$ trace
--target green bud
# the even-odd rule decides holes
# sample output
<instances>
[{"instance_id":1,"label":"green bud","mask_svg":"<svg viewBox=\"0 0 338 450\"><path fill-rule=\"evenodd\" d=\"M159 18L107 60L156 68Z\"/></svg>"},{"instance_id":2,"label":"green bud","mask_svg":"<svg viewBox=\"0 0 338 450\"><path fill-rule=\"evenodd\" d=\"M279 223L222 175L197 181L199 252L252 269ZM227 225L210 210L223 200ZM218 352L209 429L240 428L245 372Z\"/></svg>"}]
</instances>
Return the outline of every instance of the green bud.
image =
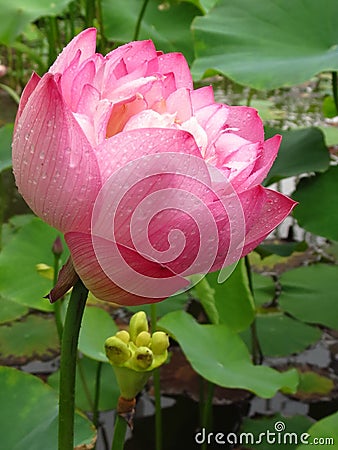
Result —
<instances>
[{"instance_id":1,"label":"green bud","mask_svg":"<svg viewBox=\"0 0 338 450\"><path fill-rule=\"evenodd\" d=\"M105 349L106 355L112 365L121 365L127 361L131 357L131 353L128 347L128 345L119 338L115 336L108 338L105 342Z\"/></svg>"},{"instance_id":2,"label":"green bud","mask_svg":"<svg viewBox=\"0 0 338 450\"><path fill-rule=\"evenodd\" d=\"M149 332L145 331L142 331L136 338L136 339L135 343L137 347L146 346L148 346L151 340L151 336Z\"/></svg>"},{"instance_id":3,"label":"green bud","mask_svg":"<svg viewBox=\"0 0 338 450\"><path fill-rule=\"evenodd\" d=\"M114 335L122 341L127 344L130 340L130 336L128 332L129 331L124 330L120 330Z\"/></svg>"},{"instance_id":4,"label":"green bud","mask_svg":"<svg viewBox=\"0 0 338 450\"><path fill-rule=\"evenodd\" d=\"M131 366L135 366L136 370L144 370L148 369L152 365L153 359L153 354L151 350L147 347L143 346L136 349L131 362Z\"/></svg>"},{"instance_id":5,"label":"green bud","mask_svg":"<svg viewBox=\"0 0 338 450\"><path fill-rule=\"evenodd\" d=\"M153 333L151 340L151 348L154 354L156 355L160 355L164 353L167 349L169 346L169 339L167 334L161 331L158 331Z\"/></svg>"},{"instance_id":6,"label":"green bud","mask_svg":"<svg viewBox=\"0 0 338 450\"><path fill-rule=\"evenodd\" d=\"M129 331L131 340L135 343L137 337L141 332L146 331L148 332L148 323L146 313L143 311L139 311L132 316L130 320L129 327Z\"/></svg>"}]
</instances>

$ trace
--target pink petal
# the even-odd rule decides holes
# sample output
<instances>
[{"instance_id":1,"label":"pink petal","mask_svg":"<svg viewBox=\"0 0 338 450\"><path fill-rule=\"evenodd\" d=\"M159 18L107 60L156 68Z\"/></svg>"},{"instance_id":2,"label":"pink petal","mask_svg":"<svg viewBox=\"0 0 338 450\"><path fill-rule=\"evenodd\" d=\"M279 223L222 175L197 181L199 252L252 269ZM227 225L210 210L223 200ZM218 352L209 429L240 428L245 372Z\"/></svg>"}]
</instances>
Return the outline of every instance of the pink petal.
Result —
<instances>
[{"instance_id":1,"label":"pink petal","mask_svg":"<svg viewBox=\"0 0 338 450\"><path fill-rule=\"evenodd\" d=\"M27 103L29 98L36 88L41 78L34 72L33 73L29 81L25 87L23 91L21 96L19 105L18 110L15 121L15 128L22 113Z\"/></svg>"},{"instance_id":2,"label":"pink petal","mask_svg":"<svg viewBox=\"0 0 338 450\"><path fill-rule=\"evenodd\" d=\"M81 98L83 87L88 84L90 85L93 83L93 79L95 74L95 65L93 61L89 61L83 65L76 74L73 80L71 86L71 95L70 106L73 111L77 111L77 107L79 102Z\"/></svg>"},{"instance_id":3,"label":"pink petal","mask_svg":"<svg viewBox=\"0 0 338 450\"><path fill-rule=\"evenodd\" d=\"M195 114L196 117L199 123L206 132L208 136L208 144L212 145L215 140L219 137L220 133L226 129L228 125L228 121L229 109L226 105L214 104L199 109ZM208 149L206 153L208 155Z\"/></svg>"},{"instance_id":4,"label":"pink petal","mask_svg":"<svg viewBox=\"0 0 338 450\"><path fill-rule=\"evenodd\" d=\"M95 113L96 108L100 100L100 92L96 88L89 84L86 84L82 86L81 85L82 89L81 93L77 107L77 112L81 114L86 114L92 118Z\"/></svg>"},{"instance_id":5,"label":"pink petal","mask_svg":"<svg viewBox=\"0 0 338 450\"><path fill-rule=\"evenodd\" d=\"M265 179L277 156L280 143L282 138L280 135L276 135L269 139L264 142L261 154L257 161L254 169L251 175L247 179L244 183L243 187L247 189L261 183Z\"/></svg>"},{"instance_id":6,"label":"pink petal","mask_svg":"<svg viewBox=\"0 0 338 450\"><path fill-rule=\"evenodd\" d=\"M54 78L51 74L46 74L41 80L37 88L30 97L18 122L13 142L13 168L17 185L24 198L33 211L51 225L64 232L71 229L86 230L90 228L91 210L101 185L98 165L93 151L81 129L61 96Z\"/></svg>"},{"instance_id":7,"label":"pink petal","mask_svg":"<svg viewBox=\"0 0 338 450\"><path fill-rule=\"evenodd\" d=\"M171 73L175 75L176 88L180 88L182 87L193 90L193 83L190 70L187 62L183 55L179 53L169 53L158 56L159 72L165 75Z\"/></svg>"},{"instance_id":8,"label":"pink petal","mask_svg":"<svg viewBox=\"0 0 338 450\"><path fill-rule=\"evenodd\" d=\"M260 141L264 141L264 131L262 122L259 116L257 111L253 108L244 106L229 106L229 114L227 120L227 126L231 128L238 129L234 133L252 142Z\"/></svg>"},{"instance_id":9,"label":"pink petal","mask_svg":"<svg viewBox=\"0 0 338 450\"><path fill-rule=\"evenodd\" d=\"M133 100L123 102L119 104L115 104L112 109L108 123L106 125L106 130L105 137L109 138L122 131L128 123L128 121L138 117L138 114L142 114L146 107L146 103L141 96L136 96ZM143 128L148 126L145 122Z\"/></svg>"},{"instance_id":10,"label":"pink petal","mask_svg":"<svg viewBox=\"0 0 338 450\"><path fill-rule=\"evenodd\" d=\"M213 90L212 86L207 86L191 91L191 101L193 109L194 112L203 107L211 105L215 103Z\"/></svg>"},{"instance_id":11,"label":"pink petal","mask_svg":"<svg viewBox=\"0 0 338 450\"><path fill-rule=\"evenodd\" d=\"M142 95L150 89L152 84L158 79L154 76L143 78L137 78L136 80L132 80L123 84L115 89L110 91L105 94L105 98L106 98L114 103L121 103L121 102L133 99L137 94L142 94Z\"/></svg>"},{"instance_id":12,"label":"pink petal","mask_svg":"<svg viewBox=\"0 0 338 450\"><path fill-rule=\"evenodd\" d=\"M233 154L231 159L228 160L225 165L226 168L230 169L230 172L228 176L237 193L241 192L245 189L245 185L248 178L252 172L256 162L259 152L259 143L250 144L252 143L241 146L238 151Z\"/></svg>"},{"instance_id":13,"label":"pink petal","mask_svg":"<svg viewBox=\"0 0 338 450\"><path fill-rule=\"evenodd\" d=\"M99 299L124 305L136 305L157 302L168 296L154 297L151 291L147 290L147 281L150 277L157 285L161 284L161 277L174 278L174 275L168 270L155 263L144 258L133 251L119 246L121 254L129 268L128 272L124 273L124 266L121 271L121 265L120 261L114 262L113 252L111 252L112 242L98 237L95 238L96 250L100 255L100 262L108 265L111 269L111 279L106 275L97 259L93 246L91 235L80 233L68 233L64 236L70 249L75 269L88 289ZM186 280L181 280L173 286L172 293L176 292L179 288L187 285ZM142 296L133 294L132 290L136 291L141 290L146 292L150 295ZM130 288L130 290L121 288L114 281L117 279ZM135 272L140 274L141 277L130 277L130 272ZM141 284L135 284L135 278Z\"/></svg>"},{"instance_id":14,"label":"pink petal","mask_svg":"<svg viewBox=\"0 0 338 450\"><path fill-rule=\"evenodd\" d=\"M258 186L242 194L241 199L246 218L247 231L245 244L242 256L250 252L266 238L289 214L298 203L278 192Z\"/></svg>"},{"instance_id":15,"label":"pink petal","mask_svg":"<svg viewBox=\"0 0 338 450\"><path fill-rule=\"evenodd\" d=\"M168 97L166 102L167 106L167 110L169 113L176 114L176 120L180 122L188 121L192 115L192 108L190 96L190 90L183 88L179 88Z\"/></svg>"},{"instance_id":16,"label":"pink petal","mask_svg":"<svg viewBox=\"0 0 338 450\"><path fill-rule=\"evenodd\" d=\"M115 171L135 160L141 160L142 157L149 155L172 153L180 153L201 158L200 152L193 137L189 133L180 130L161 128L142 128L119 133L101 143L95 151L100 170L103 185ZM159 170L163 168L161 159L153 158L154 164L158 164Z\"/></svg>"},{"instance_id":17,"label":"pink petal","mask_svg":"<svg viewBox=\"0 0 338 450\"><path fill-rule=\"evenodd\" d=\"M80 50L80 59L79 64L90 57L95 53L96 47L96 28L88 28L80 33L71 40L69 44L65 47L52 66L50 67L49 72L53 74L59 73L63 73L73 60L78 50Z\"/></svg>"},{"instance_id":18,"label":"pink petal","mask_svg":"<svg viewBox=\"0 0 338 450\"><path fill-rule=\"evenodd\" d=\"M75 74L77 73L81 55L81 51L78 50L75 55L73 59L65 69L62 75L59 79L60 86L63 98L68 104L74 112L74 108L72 108L71 99L71 93Z\"/></svg>"},{"instance_id":19,"label":"pink petal","mask_svg":"<svg viewBox=\"0 0 338 450\"><path fill-rule=\"evenodd\" d=\"M278 226L287 216L296 204L293 200L277 192L266 189L260 186L248 190L240 193L237 198L230 196L234 202L231 208L226 198L222 200L226 208L226 214L219 203L215 202L213 209L213 214L216 219L219 232L219 250L214 264L210 271L214 271L237 261L241 257L246 255L264 240L272 230Z\"/></svg>"},{"instance_id":20,"label":"pink petal","mask_svg":"<svg viewBox=\"0 0 338 450\"><path fill-rule=\"evenodd\" d=\"M122 58L126 66L127 72L128 74L136 69L141 65L156 58L157 53L154 45L151 40L146 40L142 41L136 41L128 43L117 48L110 52L106 55L106 59L119 62Z\"/></svg>"}]
</instances>

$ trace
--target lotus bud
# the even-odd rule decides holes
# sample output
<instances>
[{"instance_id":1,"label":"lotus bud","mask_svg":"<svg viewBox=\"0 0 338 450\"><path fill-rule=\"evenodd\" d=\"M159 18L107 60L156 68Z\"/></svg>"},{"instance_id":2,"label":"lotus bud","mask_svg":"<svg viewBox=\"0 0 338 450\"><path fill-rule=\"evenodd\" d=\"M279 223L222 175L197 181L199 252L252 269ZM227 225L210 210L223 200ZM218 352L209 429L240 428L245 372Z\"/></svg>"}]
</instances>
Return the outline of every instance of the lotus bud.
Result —
<instances>
[{"instance_id":1,"label":"lotus bud","mask_svg":"<svg viewBox=\"0 0 338 450\"><path fill-rule=\"evenodd\" d=\"M154 354L157 355L163 354L167 349L169 346L169 339L167 334L161 331L154 332L151 338L151 348Z\"/></svg>"},{"instance_id":2,"label":"lotus bud","mask_svg":"<svg viewBox=\"0 0 338 450\"><path fill-rule=\"evenodd\" d=\"M136 349L131 362L131 367L135 366L136 371L137 370L144 370L148 369L152 365L153 359L153 353L148 347L144 346L143 346Z\"/></svg>"},{"instance_id":3,"label":"lotus bud","mask_svg":"<svg viewBox=\"0 0 338 450\"><path fill-rule=\"evenodd\" d=\"M150 333L146 331L142 331L136 338L136 339L135 343L137 347L146 346L148 346L149 345L151 341L151 337Z\"/></svg>"},{"instance_id":4,"label":"lotus bud","mask_svg":"<svg viewBox=\"0 0 338 450\"><path fill-rule=\"evenodd\" d=\"M62 242L60 236L57 236L57 237L54 242L52 247L52 251L55 256L59 257L62 255L63 251L63 247Z\"/></svg>"},{"instance_id":5,"label":"lotus bud","mask_svg":"<svg viewBox=\"0 0 338 450\"><path fill-rule=\"evenodd\" d=\"M114 335L122 341L127 344L130 340L130 336L128 332L129 331L124 330L120 330Z\"/></svg>"},{"instance_id":6,"label":"lotus bud","mask_svg":"<svg viewBox=\"0 0 338 450\"><path fill-rule=\"evenodd\" d=\"M130 357L131 353L126 343L119 338L115 336L108 338L105 342L105 347L106 355L112 365L116 365L119 366L124 364Z\"/></svg>"},{"instance_id":7,"label":"lotus bud","mask_svg":"<svg viewBox=\"0 0 338 450\"><path fill-rule=\"evenodd\" d=\"M148 323L146 315L144 311L140 311L136 313L131 317L129 325L129 329L130 337L133 342L136 342L136 339L139 334L143 331L147 331L148 333Z\"/></svg>"}]
</instances>

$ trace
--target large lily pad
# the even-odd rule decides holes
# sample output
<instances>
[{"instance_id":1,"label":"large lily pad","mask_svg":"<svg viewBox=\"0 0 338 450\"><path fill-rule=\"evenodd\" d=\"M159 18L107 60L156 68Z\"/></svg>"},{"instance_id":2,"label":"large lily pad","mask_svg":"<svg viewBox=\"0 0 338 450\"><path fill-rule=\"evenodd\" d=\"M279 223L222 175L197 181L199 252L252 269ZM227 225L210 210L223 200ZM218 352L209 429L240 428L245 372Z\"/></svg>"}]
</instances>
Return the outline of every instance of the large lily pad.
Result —
<instances>
[{"instance_id":1,"label":"large lily pad","mask_svg":"<svg viewBox=\"0 0 338 450\"><path fill-rule=\"evenodd\" d=\"M322 2L315 0L262 0L258 1L246 0L220 0L206 16L196 18L193 23L196 57L192 68L195 79L199 79L213 72L220 72L239 83L259 89L271 89L282 86L296 85L306 81L320 72L338 70L338 30L337 26L338 4L337 0L326 0Z\"/></svg>"},{"instance_id":2,"label":"large lily pad","mask_svg":"<svg viewBox=\"0 0 338 450\"><path fill-rule=\"evenodd\" d=\"M334 240L338 241L338 210L337 206L338 202L338 166L332 166L326 172L307 178L302 179L299 183L292 197L300 203L295 210L294 214L300 226L313 233Z\"/></svg>"},{"instance_id":3,"label":"large lily pad","mask_svg":"<svg viewBox=\"0 0 338 450\"><path fill-rule=\"evenodd\" d=\"M214 291L215 304L219 317L219 322L225 324L231 329L237 332L247 328L254 319L254 305L252 295L250 291L248 278L245 267L244 259L241 259L228 279L221 283L218 282L218 272L211 273L206 276L206 278L209 284Z\"/></svg>"},{"instance_id":4,"label":"large lily pad","mask_svg":"<svg viewBox=\"0 0 338 450\"><path fill-rule=\"evenodd\" d=\"M9 367L0 367L0 382L1 386L0 395L0 421L3 432L1 438L1 445L2 449L21 450L33 450L40 449L57 450L58 404L58 396L56 391L36 377L27 373ZM75 425L75 445L88 445L88 449L93 447L89 445L95 441L96 433L91 423L84 417L76 414Z\"/></svg>"},{"instance_id":5,"label":"large lily pad","mask_svg":"<svg viewBox=\"0 0 338 450\"><path fill-rule=\"evenodd\" d=\"M283 178L294 176L310 172L316 172L328 169L330 161L329 153L325 143L323 134L318 128L308 128L303 129L283 131L274 129L266 129L266 137L272 136L278 133L282 135L282 142L276 159L264 183L266 186Z\"/></svg>"},{"instance_id":6,"label":"large lily pad","mask_svg":"<svg viewBox=\"0 0 338 450\"><path fill-rule=\"evenodd\" d=\"M2 16L5 20L1 20L0 25L0 42L6 45L11 45L15 39L25 28L28 24L43 16L54 16L61 13L65 7L69 4L71 0L60 0L53 2L49 0L18 0L14 2L9 2L5 0L0 0L0 8Z\"/></svg>"},{"instance_id":7,"label":"large lily pad","mask_svg":"<svg viewBox=\"0 0 338 450\"><path fill-rule=\"evenodd\" d=\"M310 370L305 370L300 372L300 380L297 392L296 397L302 400L306 399L310 400L314 398L316 399L320 398L320 396L324 397L329 398L331 394L335 387L334 381L330 378L326 376L318 374L314 371Z\"/></svg>"},{"instance_id":8,"label":"large lily pad","mask_svg":"<svg viewBox=\"0 0 338 450\"><path fill-rule=\"evenodd\" d=\"M201 14L201 10L192 4L184 2L164 2L161 4L156 0L149 0L141 25L138 39L152 39L158 49L167 52L178 51L183 53L190 63L194 56L192 35L190 29L190 25L193 19L197 14ZM143 3L137 0L103 0L102 5L105 34L108 39L120 43L124 43L132 40L133 38L136 25Z\"/></svg>"},{"instance_id":9,"label":"large lily pad","mask_svg":"<svg viewBox=\"0 0 338 450\"><path fill-rule=\"evenodd\" d=\"M98 361L107 362L108 360L105 354L104 347L105 340L109 337L115 334L118 330L116 324L107 312L100 308L92 306L86 306L79 337L79 350L87 356Z\"/></svg>"},{"instance_id":10,"label":"large lily pad","mask_svg":"<svg viewBox=\"0 0 338 450\"><path fill-rule=\"evenodd\" d=\"M23 316L27 314L29 310L28 308L24 306L10 300L3 298L0 294L0 324L7 323L5 322L10 322Z\"/></svg>"},{"instance_id":11,"label":"large lily pad","mask_svg":"<svg viewBox=\"0 0 338 450\"><path fill-rule=\"evenodd\" d=\"M115 409L120 392L118 387L113 369L108 363L103 363L95 361L86 357L82 357L78 363L76 375L76 386L75 399L76 407L84 411L92 411L93 407L95 392L95 383L98 365L98 364L102 364L101 371L99 401L99 410L102 411ZM59 371L52 374L48 379L48 383L57 391L59 388Z\"/></svg>"},{"instance_id":12,"label":"large lily pad","mask_svg":"<svg viewBox=\"0 0 338 450\"><path fill-rule=\"evenodd\" d=\"M160 319L158 326L169 333L180 345L187 358L195 371L208 380L223 387L247 389L262 397L267 398L274 396L278 389L284 389L295 392L298 384L298 374L294 369L281 373L266 366L256 366L252 364L250 355L244 343L239 336L223 324L217 325L200 325L188 314L182 311L178 311L169 314Z\"/></svg>"},{"instance_id":13,"label":"large lily pad","mask_svg":"<svg viewBox=\"0 0 338 450\"><path fill-rule=\"evenodd\" d=\"M338 266L333 266L325 264L317 264L310 266L297 268L286 272L281 275L280 280L282 291L279 300L279 304L282 310L300 320L306 322L323 325L338 330L338 313L337 290Z\"/></svg>"},{"instance_id":14,"label":"large lily pad","mask_svg":"<svg viewBox=\"0 0 338 450\"><path fill-rule=\"evenodd\" d=\"M310 427L307 432L309 435L308 442L310 445L313 444L319 445L323 448L328 448L332 450L338 450L338 412L335 413L320 420ZM309 445L304 443L304 444L297 447L297 450L307 450L309 447Z\"/></svg>"},{"instance_id":15,"label":"large lily pad","mask_svg":"<svg viewBox=\"0 0 338 450\"><path fill-rule=\"evenodd\" d=\"M33 359L48 360L56 356L59 352L59 342L54 319L50 317L44 317L31 314L24 319L0 326L0 362L8 364L23 364Z\"/></svg>"},{"instance_id":16,"label":"large lily pad","mask_svg":"<svg viewBox=\"0 0 338 450\"><path fill-rule=\"evenodd\" d=\"M208 12L217 2L219 0L183 0L191 3L201 9L201 10L204 14Z\"/></svg>"},{"instance_id":17,"label":"large lily pad","mask_svg":"<svg viewBox=\"0 0 338 450\"><path fill-rule=\"evenodd\" d=\"M281 357L299 353L319 340L321 336L321 331L317 328L300 322L288 317L281 313L272 313L257 316L256 321L256 325L258 337L263 355L270 357ZM250 338L249 332L245 332L245 339L248 343Z\"/></svg>"},{"instance_id":18,"label":"large lily pad","mask_svg":"<svg viewBox=\"0 0 338 450\"><path fill-rule=\"evenodd\" d=\"M36 264L43 263L53 267L54 256L51 249L54 241L60 233L37 218L33 217L28 223L20 228L4 247L0 255L0 293L5 297L26 306L44 311L53 311L53 306L43 297L48 293L52 286L51 281L39 275L36 269ZM67 251L65 246L65 251L63 255L64 260L67 256Z\"/></svg>"},{"instance_id":19,"label":"large lily pad","mask_svg":"<svg viewBox=\"0 0 338 450\"><path fill-rule=\"evenodd\" d=\"M273 281L271 277L262 275L257 273L253 272L252 277L254 292L254 298L256 307L263 305L270 302L274 299L275 293L275 286Z\"/></svg>"}]
</instances>

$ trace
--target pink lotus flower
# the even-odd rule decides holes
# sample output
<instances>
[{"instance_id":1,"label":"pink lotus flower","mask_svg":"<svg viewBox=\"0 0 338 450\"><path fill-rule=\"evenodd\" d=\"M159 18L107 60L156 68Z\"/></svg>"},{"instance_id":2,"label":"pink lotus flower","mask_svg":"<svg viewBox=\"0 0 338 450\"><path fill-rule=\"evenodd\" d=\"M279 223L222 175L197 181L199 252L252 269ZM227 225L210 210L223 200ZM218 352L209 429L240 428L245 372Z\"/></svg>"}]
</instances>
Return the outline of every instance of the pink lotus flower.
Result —
<instances>
[{"instance_id":1,"label":"pink lotus flower","mask_svg":"<svg viewBox=\"0 0 338 450\"><path fill-rule=\"evenodd\" d=\"M44 220L64 233L75 270L89 290L98 298L123 304L134 304L158 301L187 286L187 275L217 270L245 255L253 249L288 215L294 205L293 201L277 192L263 188L260 184L267 174L277 154L280 142L279 135L264 141L263 125L255 109L239 106L234 107L215 103L211 86L194 90L188 66L182 54L157 52L151 41L131 42L105 55L95 53L96 29L87 29L72 40L43 77L33 74L23 93L16 120L13 144L13 168L19 190L32 210ZM73 272L70 262L63 275Z\"/></svg>"}]
</instances>

